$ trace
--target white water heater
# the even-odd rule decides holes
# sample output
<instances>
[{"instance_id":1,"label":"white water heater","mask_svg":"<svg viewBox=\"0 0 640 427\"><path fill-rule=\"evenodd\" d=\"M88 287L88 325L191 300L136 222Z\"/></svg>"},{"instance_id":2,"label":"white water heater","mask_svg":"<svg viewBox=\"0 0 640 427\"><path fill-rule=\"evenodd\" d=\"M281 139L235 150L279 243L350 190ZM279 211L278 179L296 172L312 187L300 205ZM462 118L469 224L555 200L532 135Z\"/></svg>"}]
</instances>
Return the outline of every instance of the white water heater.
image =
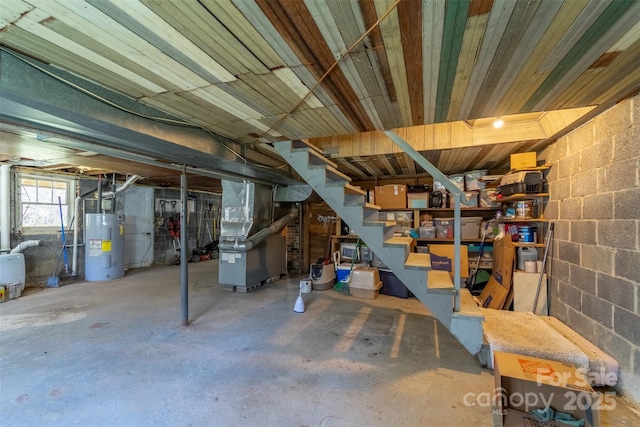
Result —
<instances>
[{"instance_id":1,"label":"white water heater","mask_svg":"<svg viewBox=\"0 0 640 427\"><path fill-rule=\"evenodd\" d=\"M88 213L85 217L85 279L88 281L105 281L119 278L124 276L124 218L120 215L108 213Z\"/></svg>"}]
</instances>

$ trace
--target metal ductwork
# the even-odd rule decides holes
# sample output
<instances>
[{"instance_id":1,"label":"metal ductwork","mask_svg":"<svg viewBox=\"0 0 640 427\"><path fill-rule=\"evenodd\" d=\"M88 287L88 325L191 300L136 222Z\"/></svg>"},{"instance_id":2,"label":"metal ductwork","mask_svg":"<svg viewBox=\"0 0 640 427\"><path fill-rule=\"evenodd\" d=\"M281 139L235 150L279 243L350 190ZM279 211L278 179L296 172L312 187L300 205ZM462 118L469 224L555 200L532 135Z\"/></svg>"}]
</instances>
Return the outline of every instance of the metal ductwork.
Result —
<instances>
[{"instance_id":1,"label":"metal ductwork","mask_svg":"<svg viewBox=\"0 0 640 427\"><path fill-rule=\"evenodd\" d=\"M286 272L286 247L285 240L279 233L289 223L298 217L299 210L294 207L288 213L277 220L273 221L276 204L274 200L277 190L269 186L246 181L241 183L224 180L221 182L223 191L222 199L219 248L220 252L219 271L219 283L228 288L247 291L259 286L263 283L276 279Z\"/></svg>"},{"instance_id":2,"label":"metal ductwork","mask_svg":"<svg viewBox=\"0 0 640 427\"><path fill-rule=\"evenodd\" d=\"M123 185L115 189L115 191L105 192L102 193L102 197L105 198L111 198L125 190L129 187L139 179L141 178L141 177L137 175L133 175L127 179Z\"/></svg>"},{"instance_id":3,"label":"metal ductwork","mask_svg":"<svg viewBox=\"0 0 640 427\"><path fill-rule=\"evenodd\" d=\"M224 241L219 243L219 249L224 250L244 252L249 251L256 247L268 237L279 232L289 223L297 217L299 212L297 208L293 208L287 215L274 222L268 227L261 230L252 236L244 240Z\"/></svg>"}]
</instances>

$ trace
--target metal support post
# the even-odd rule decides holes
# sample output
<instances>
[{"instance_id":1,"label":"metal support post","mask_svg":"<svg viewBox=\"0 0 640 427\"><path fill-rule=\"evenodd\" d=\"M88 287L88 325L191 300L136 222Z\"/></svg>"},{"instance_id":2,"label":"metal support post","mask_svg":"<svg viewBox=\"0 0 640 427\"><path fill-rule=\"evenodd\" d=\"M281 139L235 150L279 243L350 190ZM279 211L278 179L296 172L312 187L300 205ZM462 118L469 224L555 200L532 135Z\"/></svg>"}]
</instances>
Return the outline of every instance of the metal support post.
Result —
<instances>
[{"instance_id":1,"label":"metal support post","mask_svg":"<svg viewBox=\"0 0 640 427\"><path fill-rule=\"evenodd\" d=\"M187 235L187 226L186 222L187 216L187 184L186 165L184 165L181 177L181 201L180 224L180 276L181 292L182 314L182 326L189 326L188 301L188 258Z\"/></svg>"}]
</instances>

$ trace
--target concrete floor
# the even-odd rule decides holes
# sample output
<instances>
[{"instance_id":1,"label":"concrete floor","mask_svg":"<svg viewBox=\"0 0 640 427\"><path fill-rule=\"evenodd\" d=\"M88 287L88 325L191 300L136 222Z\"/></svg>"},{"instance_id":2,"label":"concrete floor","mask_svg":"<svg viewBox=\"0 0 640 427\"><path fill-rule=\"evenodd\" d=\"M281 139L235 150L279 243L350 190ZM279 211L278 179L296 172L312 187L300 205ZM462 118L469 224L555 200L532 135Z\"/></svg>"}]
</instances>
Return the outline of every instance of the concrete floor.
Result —
<instances>
[{"instance_id":1,"label":"concrete floor","mask_svg":"<svg viewBox=\"0 0 640 427\"><path fill-rule=\"evenodd\" d=\"M191 327L180 327L179 267L158 267L130 271L123 279L100 283L80 282L38 292L28 288L23 296L0 305L0 425L7 426L299 426L492 426L491 407L466 405L475 395L493 390L493 372L485 369L447 331L434 320L416 299L407 300L381 295L377 300L362 300L330 290L304 294L307 312L299 314L292 310L298 294L299 278L283 279L247 294L223 291L217 281L217 260L189 265ZM637 415L623 399L617 401L617 410L602 414L604 426L639 425Z\"/></svg>"}]
</instances>

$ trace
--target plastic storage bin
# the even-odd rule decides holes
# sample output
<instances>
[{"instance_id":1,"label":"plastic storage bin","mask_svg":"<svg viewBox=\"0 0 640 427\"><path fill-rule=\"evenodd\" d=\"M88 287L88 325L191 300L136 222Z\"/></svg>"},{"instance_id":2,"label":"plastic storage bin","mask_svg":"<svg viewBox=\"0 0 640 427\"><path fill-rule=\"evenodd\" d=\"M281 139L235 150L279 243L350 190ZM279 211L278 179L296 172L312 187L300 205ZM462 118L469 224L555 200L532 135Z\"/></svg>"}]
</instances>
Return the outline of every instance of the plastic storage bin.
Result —
<instances>
[{"instance_id":1,"label":"plastic storage bin","mask_svg":"<svg viewBox=\"0 0 640 427\"><path fill-rule=\"evenodd\" d=\"M480 236L480 226L482 221L482 217L461 217L461 239L478 239Z\"/></svg>"},{"instance_id":2,"label":"plastic storage bin","mask_svg":"<svg viewBox=\"0 0 640 427\"><path fill-rule=\"evenodd\" d=\"M427 226L423 227L419 227L419 232L420 238L435 238L436 236L436 227L434 226Z\"/></svg>"},{"instance_id":3,"label":"plastic storage bin","mask_svg":"<svg viewBox=\"0 0 640 427\"><path fill-rule=\"evenodd\" d=\"M379 293L383 294L397 297L402 298L409 298L410 294L409 290L397 277L392 271L388 270L381 270L379 271L381 282L382 280L382 286Z\"/></svg>"},{"instance_id":4,"label":"plastic storage bin","mask_svg":"<svg viewBox=\"0 0 640 427\"><path fill-rule=\"evenodd\" d=\"M538 261L538 252L537 248L523 247L517 247L517 269L524 271L525 267L525 261Z\"/></svg>"},{"instance_id":5,"label":"plastic storage bin","mask_svg":"<svg viewBox=\"0 0 640 427\"><path fill-rule=\"evenodd\" d=\"M434 221L436 229L436 238L453 238L453 230L454 218L435 218Z\"/></svg>"},{"instance_id":6,"label":"plastic storage bin","mask_svg":"<svg viewBox=\"0 0 640 427\"><path fill-rule=\"evenodd\" d=\"M373 299L377 298L380 289L383 285L380 279L379 270L373 267L358 267L353 269L349 283L349 288L351 295L360 298L369 299Z\"/></svg>"}]
</instances>

